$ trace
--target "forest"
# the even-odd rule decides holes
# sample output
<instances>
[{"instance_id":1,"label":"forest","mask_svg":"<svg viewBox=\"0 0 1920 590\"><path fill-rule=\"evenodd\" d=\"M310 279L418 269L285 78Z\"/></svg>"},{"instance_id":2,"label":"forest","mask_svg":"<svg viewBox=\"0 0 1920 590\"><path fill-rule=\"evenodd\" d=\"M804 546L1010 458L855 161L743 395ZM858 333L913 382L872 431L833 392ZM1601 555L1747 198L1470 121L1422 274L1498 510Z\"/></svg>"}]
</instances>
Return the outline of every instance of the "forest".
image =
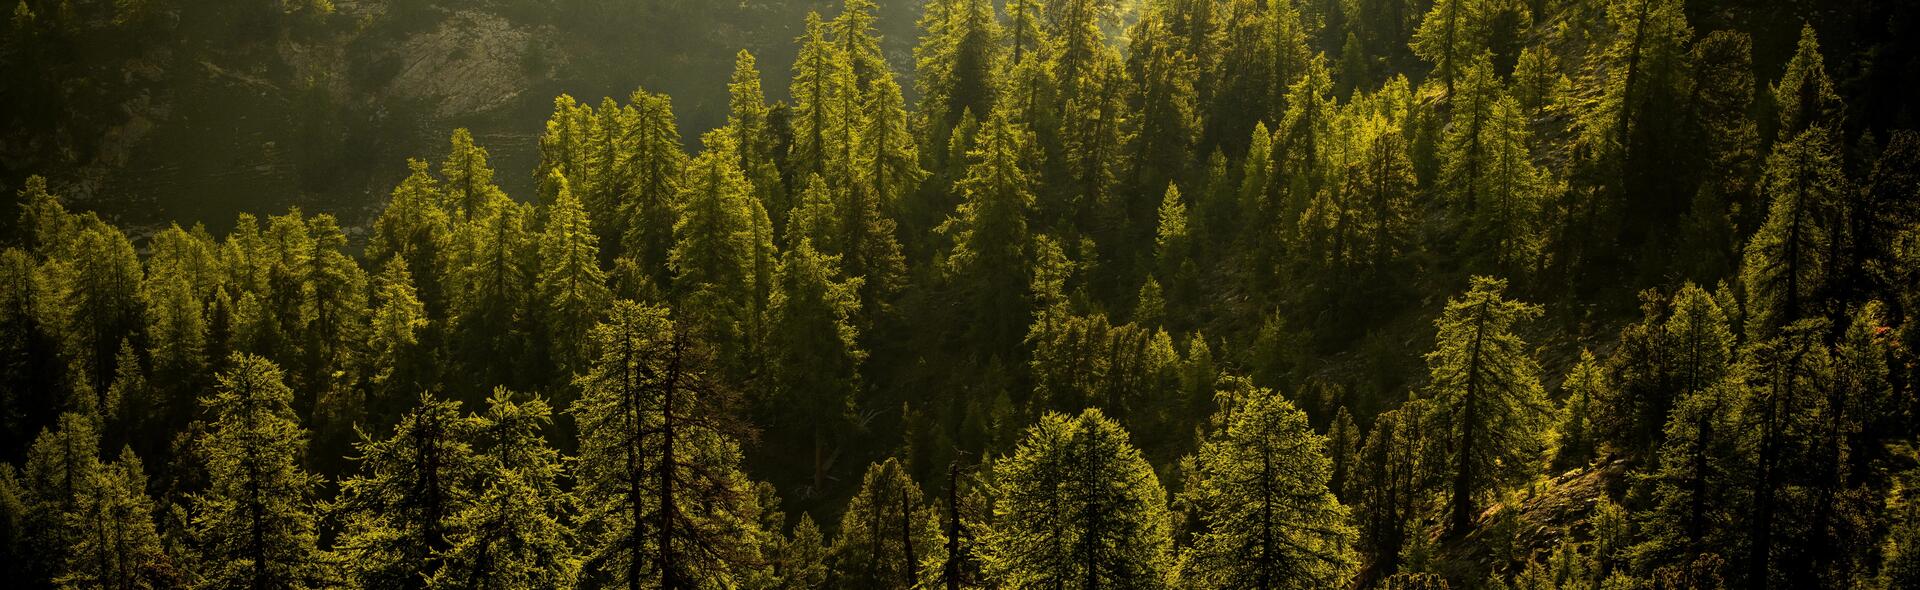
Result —
<instances>
[{"instance_id":1,"label":"forest","mask_svg":"<svg viewBox=\"0 0 1920 590\"><path fill-rule=\"evenodd\" d=\"M608 96L553 96L548 118L522 122L539 160L530 170L493 166L484 136L450 127L435 151L380 164L400 178L363 224L343 204L227 212L232 223L117 224L97 186L23 174L0 226L0 582L19 589L612 588L677 590L841 588L1511 590L1920 589L1920 5L1899 0L837 0L793 24L789 65L739 50L725 84L718 126L682 128L672 95L643 88ZM196 10L180 0L18 0L0 45L0 75L41 85L113 36L184 28ZM382 25L360 0L277 0L234 20L267 39ZM474 0L614 28L622 3L605 0ZM915 17L910 56L884 50L881 14ZM42 113L87 108L15 87L0 98ZM391 0L385 10L424 19L450 2ZM795 3L746 0L711 14L784 12ZM660 0L660 14L699 13L701 3Z\"/></svg>"}]
</instances>

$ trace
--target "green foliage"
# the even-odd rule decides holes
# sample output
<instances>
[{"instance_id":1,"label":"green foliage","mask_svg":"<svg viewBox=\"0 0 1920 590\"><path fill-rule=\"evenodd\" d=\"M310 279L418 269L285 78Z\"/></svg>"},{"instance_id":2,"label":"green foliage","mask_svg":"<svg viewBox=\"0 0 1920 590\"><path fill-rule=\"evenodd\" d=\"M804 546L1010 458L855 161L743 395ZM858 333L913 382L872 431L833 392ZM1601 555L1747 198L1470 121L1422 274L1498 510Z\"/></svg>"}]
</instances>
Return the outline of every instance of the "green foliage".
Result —
<instances>
[{"instance_id":1,"label":"green foliage","mask_svg":"<svg viewBox=\"0 0 1920 590\"><path fill-rule=\"evenodd\" d=\"M831 584L844 587L910 589L920 587L922 565L939 544L933 505L924 497L919 486L911 480L898 460L891 458L868 467L859 492L849 501L838 528L839 532L828 555L833 566Z\"/></svg>"},{"instance_id":2,"label":"green foliage","mask_svg":"<svg viewBox=\"0 0 1920 590\"><path fill-rule=\"evenodd\" d=\"M1194 507L1202 528L1185 558L1182 581L1198 588L1321 588L1344 583L1354 566L1354 530L1349 526L1347 513L1328 485L1334 467L1328 457L1326 439L1310 430L1306 415L1276 393L1239 381L1219 393L1221 409L1214 421L1217 426L1202 442L1182 501Z\"/></svg>"},{"instance_id":3,"label":"green foliage","mask_svg":"<svg viewBox=\"0 0 1920 590\"><path fill-rule=\"evenodd\" d=\"M1548 421L1553 412L1539 382L1537 364L1526 344L1514 331L1518 324L1541 315L1540 307L1504 298L1505 280L1475 276L1469 291L1449 302L1436 323L1436 348L1426 356L1431 380L1424 395L1434 403L1428 418L1440 438L1445 462L1451 469L1449 488L1450 527L1457 534L1464 534L1476 521L1479 500L1537 469L1548 439Z\"/></svg>"},{"instance_id":4,"label":"green foliage","mask_svg":"<svg viewBox=\"0 0 1920 590\"><path fill-rule=\"evenodd\" d=\"M281 370L271 362L253 355L238 355L229 362L231 369L221 374L215 393L201 399L205 410L213 420L197 446L205 452L198 458L206 469L207 489L194 495L191 533L202 567L192 585L196 587L250 587L305 588L321 585L322 555L318 547L314 501L318 478L300 467L308 436L291 409L293 393L283 382Z\"/></svg>"},{"instance_id":5,"label":"green foliage","mask_svg":"<svg viewBox=\"0 0 1920 590\"><path fill-rule=\"evenodd\" d=\"M994 464L993 526L983 536L985 574L1006 588L1079 587L1162 588L1173 582L1172 525L1164 493L1150 466L1128 442L1124 429L1097 410L1090 409L1077 416L1049 413L1042 416L1011 455Z\"/></svg>"}]
</instances>

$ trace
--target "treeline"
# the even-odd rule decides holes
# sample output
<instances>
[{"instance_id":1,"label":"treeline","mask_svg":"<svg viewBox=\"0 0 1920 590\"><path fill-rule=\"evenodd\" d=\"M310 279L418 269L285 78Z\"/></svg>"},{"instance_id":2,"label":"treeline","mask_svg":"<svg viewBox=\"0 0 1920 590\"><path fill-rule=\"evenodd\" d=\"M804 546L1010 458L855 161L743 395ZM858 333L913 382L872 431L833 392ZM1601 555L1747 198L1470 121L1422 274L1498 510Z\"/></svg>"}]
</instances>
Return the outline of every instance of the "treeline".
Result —
<instances>
[{"instance_id":1,"label":"treeline","mask_svg":"<svg viewBox=\"0 0 1920 590\"><path fill-rule=\"evenodd\" d=\"M457 130L438 165L416 160L358 249L330 214L242 215L227 235L171 226L140 244L93 213L71 211L37 178L20 193L20 240L0 254L0 576L23 587L1234 588L1906 588L1920 583L1917 553L1913 305L1920 302L1920 135L1877 128L1847 111L1810 26L1777 79L1757 81L1745 33L1693 31L1678 0L1543 3L1154 0L1122 31L1112 0L935 0L925 6L910 106L873 31L873 2L848 0L838 16L807 18L785 103L768 104L754 56L739 54L728 120L686 153L669 97L643 91L590 104L562 95L540 137L539 193L517 202L499 189L485 149ZM1639 286L1640 318L1617 319L1613 304Z\"/></svg>"}]
</instances>

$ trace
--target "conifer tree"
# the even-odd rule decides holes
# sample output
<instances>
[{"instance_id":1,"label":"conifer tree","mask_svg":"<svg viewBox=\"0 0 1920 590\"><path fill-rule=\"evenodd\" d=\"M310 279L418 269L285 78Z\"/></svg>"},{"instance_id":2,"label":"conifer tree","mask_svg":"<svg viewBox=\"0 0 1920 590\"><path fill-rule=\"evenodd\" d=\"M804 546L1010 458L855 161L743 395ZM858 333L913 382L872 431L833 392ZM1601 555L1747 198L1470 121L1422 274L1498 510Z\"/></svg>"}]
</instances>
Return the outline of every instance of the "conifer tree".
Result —
<instances>
[{"instance_id":1,"label":"conifer tree","mask_svg":"<svg viewBox=\"0 0 1920 590\"><path fill-rule=\"evenodd\" d=\"M1026 303L1028 282L1027 218L1034 201L1028 176L1020 163L1030 136L999 112L982 128L977 147L968 157L973 162L957 188L965 200L954 214L938 230L953 240L954 246L946 261L954 284L962 285L974 342L981 344L983 350L1005 350L1020 339L1029 324Z\"/></svg>"},{"instance_id":2,"label":"conifer tree","mask_svg":"<svg viewBox=\"0 0 1920 590\"><path fill-rule=\"evenodd\" d=\"M840 278L835 260L814 250L809 240L802 238L781 258L777 282L770 304L769 337L771 391L766 421L803 430L812 449L812 484L817 490L825 487L830 447L852 426L857 393L860 389L860 366L866 355L858 343L859 331L851 324L860 307L857 298L860 278ZM791 426L779 423L794 420Z\"/></svg>"},{"instance_id":3,"label":"conifer tree","mask_svg":"<svg viewBox=\"0 0 1920 590\"><path fill-rule=\"evenodd\" d=\"M578 423L580 454L576 493L582 560L582 583L606 586L684 588L730 585L757 559L758 536L748 478L739 471L738 428L723 409L731 398L719 387L709 354L661 308L616 300L606 319L593 333L600 356L575 384L582 393L570 410Z\"/></svg>"},{"instance_id":4,"label":"conifer tree","mask_svg":"<svg viewBox=\"0 0 1920 590\"><path fill-rule=\"evenodd\" d=\"M674 230L675 242L670 259L673 270L677 318L702 339L716 346L723 363L739 363L746 352L746 339L757 335L749 330L765 299L756 282L759 278L756 257L762 249L760 236L755 233L756 217L764 219L739 168L733 147L723 133L708 133L705 151L691 163L679 197L679 214Z\"/></svg>"},{"instance_id":5,"label":"conifer tree","mask_svg":"<svg viewBox=\"0 0 1920 590\"><path fill-rule=\"evenodd\" d=\"M1558 445L1554 455L1553 467L1559 471L1587 466L1597 455L1593 423L1596 400L1608 399L1609 387L1604 370L1590 351L1583 349L1579 360L1562 380L1561 388L1565 392L1561 403L1558 430Z\"/></svg>"},{"instance_id":6,"label":"conifer tree","mask_svg":"<svg viewBox=\"0 0 1920 590\"><path fill-rule=\"evenodd\" d=\"M1305 414L1274 392L1240 381L1219 394L1222 406L1213 431L1204 436L1183 498L1197 510L1201 528L1185 561L1182 582L1201 588L1322 588L1344 583L1354 564L1354 531L1347 523L1348 513L1328 487L1333 467L1327 456L1326 439L1311 430Z\"/></svg>"},{"instance_id":7,"label":"conifer tree","mask_svg":"<svg viewBox=\"0 0 1920 590\"><path fill-rule=\"evenodd\" d=\"M448 266L453 231L448 214L440 205L444 198L440 193L439 182L429 171L428 164L419 160L409 160L410 175L393 189L388 202L375 222L366 252L369 267L379 267L396 258L403 261L409 275L416 278L419 297L435 317L444 317L448 294L442 288L443 274Z\"/></svg>"},{"instance_id":8,"label":"conifer tree","mask_svg":"<svg viewBox=\"0 0 1920 590\"><path fill-rule=\"evenodd\" d=\"M54 426L42 431L27 452L20 479L24 516L18 520L17 541L25 548L59 548L63 551L81 544L85 535L82 500L101 498L103 493L97 489L102 482L103 467L99 458L98 418L89 408L62 414ZM47 585L69 569L61 551L40 550L29 553L19 566L28 583Z\"/></svg>"},{"instance_id":9,"label":"conifer tree","mask_svg":"<svg viewBox=\"0 0 1920 590\"><path fill-rule=\"evenodd\" d=\"M542 309L542 328L549 349L545 351L554 377L570 375L585 365L588 359L583 345L593 325L611 299L605 276L599 265L598 242L582 204L573 194L565 178L554 176L549 180L558 187L557 197L548 211L545 226L539 240L540 266L535 286Z\"/></svg>"},{"instance_id":10,"label":"conifer tree","mask_svg":"<svg viewBox=\"0 0 1920 590\"><path fill-rule=\"evenodd\" d=\"M1764 339L1794 321L1823 313L1819 299L1831 277L1834 244L1840 239L1840 200L1846 188L1836 149L1827 130L1816 126L1777 146L1767 160L1763 192L1770 202L1766 219L1747 243L1740 280L1746 291L1746 336L1752 340Z\"/></svg>"},{"instance_id":11,"label":"conifer tree","mask_svg":"<svg viewBox=\"0 0 1920 590\"><path fill-rule=\"evenodd\" d=\"M839 532L829 553L834 583L843 587L908 589L921 587L921 568L938 545L939 539L933 506L897 459L890 458L868 467L859 491L853 496L841 518Z\"/></svg>"},{"instance_id":12,"label":"conifer tree","mask_svg":"<svg viewBox=\"0 0 1920 590\"><path fill-rule=\"evenodd\" d=\"M129 448L124 448L116 462L103 465L96 475L97 481L77 501L69 522L77 534L74 544L66 552L66 573L55 580L62 588L112 588L131 589L168 587L180 582L153 522L154 505L146 492L147 481L139 460Z\"/></svg>"},{"instance_id":13,"label":"conifer tree","mask_svg":"<svg viewBox=\"0 0 1920 590\"><path fill-rule=\"evenodd\" d=\"M1458 91L1453 100L1453 122L1442 146L1443 166L1438 188L1467 214L1459 251L1476 254L1485 270L1508 274L1528 271L1538 247L1535 218L1551 189L1548 178L1533 164L1528 146L1527 123L1518 106L1494 76L1490 62L1483 55L1462 66Z\"/></svg>"},{"instance_id":14,"label":"conifer tree","mask_svg":"<svg viewBox=\"0 0 1920 590\"><path fill-rule=\"evenodd\" d=\"M1473 526L1479 500L1535 468L1545 449L1547 421L1552 411L1539 382L1537 365L1525 344L1514 331L1517 324L1541 315L1540 307L1504 298L1505 280L1475 276L1467 293L1449 301L1436 323L1436 349L1426 355L1431 380L1424 395L1435 402L1430 417L1435 435L1442 437L1449 484L1450 531L1463 535Z\"/></svg>"},{"instance_id":15,"label":"conifer tree","mask_svg":"<svg viewBox=\"0 0 1920 590\"><path fill-rule=\"evenodd\" d=\"M332 503L344 524L334 550L340 554L347 578L361 587L424 588L440 566L443 555L453 547L450 537L453 519L473 502L478 479L484 475L472 444L484 422L461 412L459 403L422 394L417 405L401 417L389 437L382 439L365 438L355 446L361 473L341 481L341 496Z\"/></svg>"},{"instance_id":16,"label":"conifer tree","mask_svg":"<svg viewBox=\"0 0 1920 590\"><path fill-rule=\"evenodd\" d=\"M508 199L493 181L494 172L488 164L488 151L475 144L471 134L465 127L453 131L450 151L440 170L444 183L442 207L453 217L470 221Z\"/></svg>"},{"instance_id":17,"label":"conifer tree","mask_svg":"<svg viewBox=\"0 0 1920 590\"><path fill-rule=\"evenodd\" d=\"M620 204L615 214L625 220L626 226L617 244L601 241L602 251L618 251L650 271L648 278L653 289L665 292L671 284L671 251L675 244L682 187L688 176L689 163L683 147L670 97L637 90L629 99L637 114L632 133L636 136L633 154L630 159L633 194Z\"/></svg>"},{"instance_id":18,"label":"conifer tree","mask_svg":"<svg viewBox=\"0 0 1920 590\"><path fill-rule=\"evenodd\" d=\"M920 166L915 140L909 133L908 119L898 86L889 75L872 81L861 109L865 115L860 124L854 183L845 193L846 201L841 207L844 223L841 255L848 275L865 278L861 291L862 308L870 317L883 308L885 301L903 285L905 269L893 216L902 210L901 204L928 175Z\"/></svg>"},{"instance_id":19,"label":"conifer tree","mask_svg":"<svg viewBox=\"0 0 1920 590\"><path fill-rule=\"evenodd\" d=\"M800 47L794 66L790 93L794 100L792 124L793 142L788 155L788 178L803 178L812 173L829 179L830 185L843 185L847 180L849 163L842 159L853 147L845 141L856 135L850 130L855 123L856 114L845 110L846 105L857 104L858 89L852 61L841 46L829 39L828 25L823 23L817 13L810 13L807 18L805 32L797 41ZM856 98L844 98L851 92Z\"/></svg>"},{"instance_id":20,"label":"conifer tree","mask_svg":"<svg viewBox=\"0 0 1920 590\"><path fill-rule=\"evenodd\" d=\"M1634 549L1638 559L1650 565L1683 564L1690 556L1715 552L1730 552L1740 544L1735 534L1737 496L1741 493L1736 479L1744 469L1742 448L1749 436L1740 426L1745 419L1738 415L1745 392L1743 380L1730 379L1684 394L1677 402L1665 429L1665 441L1660 450L1660 464L1654 475L1654 506L1645 518L1646 541Z\"/></svg>"},{"instance_id":21,"label":"conifer tree","mask_svg":"<svg viewBox=\"0 0 1920 590\"><path fill-rule=\"evenodd\" d=\"M477 214L472 221L458 226L449 281L454 288L451 319L452 347L463 367L482 377L479 383L514 383L527 354L524 339L529 330L523 321L530 304L528 297L534 278L530 257L536 245L529 226L532 215L527 207L509 202L501 202Z\"/></svg>"},{"instance_id":22,"label":"conifer tree","mask_svg":"<svg viewBox=\"0 0 1920 590\"><path fill-rule=\"evenodd\" d=\"M1092 408L1075 417L1049 412L1032 425L1013 454L994 464L995 497L992 526L982 537L985 574L1005 587L1090 589L1102 587L1159 588L1171 585L1174 566L1165 494L1152 470L1118 424Z\"/></svg>"},{"instance_id":23,"label":"conifer tree","mask_svg":"<svg viewBox=\"0 0 1920 590\"><path fill-rule=\"evenodd\" d=\"M475 438L474 453L478 462L478 474L485 483L449 522L446 539L449 548L439 556L440 567L430 580L430 587L498 589L571 586L578 566L572 551L572 535L563 518L568 497L558 483L564 472L562 456L549 446L541 433L551 426L551 412L545 401L535 396L515 402L515 395L501 387L493 392Z\"/></svg>"},{"instance_id":24,"label":"conifer tree","mask_svg":"<svg viewBox=\"0 0 1920 590\"><path fill-rule=\"evenodd\" d=\"M1744 577L1737 578L1750 585L1780 585L1813 586L1811 568L1793 562L1808 557L1809 544L1820 542L1817 531L1806 530L1803 517L1812 512L1809 487L1817 421L1829 411L1825 389L1833 386L1833 357L1822 341L1829 326L1824 319L1807 319L1788 324L1773 337L1751 343L1743 355L1748 388L1735 414L1741 418L1735 429L1750 436L1742 450L1748 461L1742 477L1750 488L1746 515Z\"/></svg>"},{"instance_id":25,"label":"conifer tree","mask_svg":"<svg viewBox=\"0 0 1920 590\"><path fill-rule=\"evenodd\" d=\"M238 355L230 361L231 370L221 374L215 393L201 400L212 422L199 441L209 487L193 497L192 538L200 549L199 562L204 564L193 586L212 588L252 587L297 589L321 585L322 557L317 547L314 496L318 478L300 468L307 435L291 409L293 394L284 383L278 366L258 356Z\"/></svg>"},{"instance_id":26,"label":"conifer tree","mask_svg":"<svg viewBox=\"0 0 1920 590\"><path fill-rule=\"evenodd\" d=\"M919 112L928 118L926 144L936 165L965 154L948 154L945 141L964 113L991 113L1000 86L995 78L1005 51L1001 45L1002 30L992 0L939 0L927 3L919 24L921 38L914 50L916 68L915 87L920 97Z\"/></svg>"},{"instance_id":27,"label":"conifer tree","mask_svg":"<svg viewBox=\"0 0 1920 590\"><path fill-rule=\"evenodd\" d=\"M1790 140L1815 127L1836 131L1844 115L1844 106L1828 76L1816 32L1811 24L1803 24L1795 51L1778 83L1772 86L1771 90L1779 117L1777 132L1782 141Z\"/></svg>"},{"instance_id":28,"label":"conifer tree","mask_svg":"<svg viewBox=\"0 0 1920 590\"><path fill-rule=\"evenodd\" d=\"M1488 30L1486 21L1489 8L1485 0L1436 0L1414 32L1410 44L1414 54L1433 65L1433 75L1439 79L1449 100L1454 96L1457 81L1468 64L1486 49Z\"/></svg>"},{"instance_id":29,"label":"conifer tree","mask_svg":"<svg viewBox=\"0 0 1920 590\"><path fill-rule=\"evenodd\" d=\"M373 308L367 348L369 366L365 371L368 390L368 414L375 424L384 425L398 417L405 405L412 402L416 393L426 390L433 379L433 358L422 337L429 323L423 304L419 299L403 260L392 259L374 282Z\"/></svg>"},{"instance_id":30,"label":"conifer tree","mask_svg":"<svg viewBox=\"0 0 1920 590\"><path fill-rule=\"evenodd\" d=\"M735 67L728 86L730 99L727 126L738 148L741 168L776 227L783 227L789 211L794 205L788 192L789 188L779 175L769 108L762 90L760 73L754 55L742 49L736 56Z\"/></svg>"}]
</instances>

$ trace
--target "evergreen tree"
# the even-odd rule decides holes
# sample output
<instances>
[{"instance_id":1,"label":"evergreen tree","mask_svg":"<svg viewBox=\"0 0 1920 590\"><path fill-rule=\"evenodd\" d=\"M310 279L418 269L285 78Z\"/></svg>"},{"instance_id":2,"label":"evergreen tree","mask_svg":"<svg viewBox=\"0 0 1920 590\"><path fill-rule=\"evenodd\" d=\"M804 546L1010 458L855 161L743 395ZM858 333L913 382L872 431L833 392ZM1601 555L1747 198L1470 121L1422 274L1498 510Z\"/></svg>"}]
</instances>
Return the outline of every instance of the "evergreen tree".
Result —
<instances>
[{"instance_id":1,"label":"evergreen tree","mask_svg":"<svg viewBox=\"0 0 1920 590\"><path fill-rule=\"evenodd\" d=\"M1822 314L1819 298L1826 289L1838 237L1841 195L1847 190L1832 138L1824 128L1814 127L1775 147L1767 162L1763 191L1770 201L1766 220L1748 241L1740 278L1746 293L1746 336L1753 340L1764 339L1794 321Z\"/></svg>"},{"instance_id":2,"label":"evergreen tree","mask_svg":"<svg viewBox=\"0 0 1920 590\"><path fill-rule=\"evenodd\" d=\"M848 141L856 135L851 129L856 124L855 115L844 108L858 101L858 88L854 65L842 46L829 39L828 25L823 23L817 13L810 13L807 18L805 32L797 41L800 47L794 66L790 93L794 100L792 124L794 141L787 157L789 178L804 178L810 174L818 174L830 180L830 184L844 186L848 180L850 162L843 161L853 147ZM844 98L852 93L855 98Z\"/></svg>"},{"instance_id":3,"label":"evergreen tree","mask_svg":"<svg viewBox=\"0 0 1920 590\"><path fill-rule=\"evenodd\" d=\"M1776 131L1783 141L1790 140L1815 127L1826 128L1829 132L1837 131L1844 115L1844 106L1828 76L1816 32L1811 24L1804 24L1795 51L1778 83L1770 87L1779 119Z\"/></svg>"},{"instance_id":4,"label":"evergreen tree","mask_svg":"<svg viewBox=\"0 0 1920 590\"><path fill-rule=\"evenodd\" d=\"M398 258L404 262L407 272L419 282L417 290L422 301L436 317L443 317L448 295L441 286L442 274L448 266L453 229L447 211L439 205L445 199L440 193L439 182L430 174L427 163L419 160L409 160L410 175L392 190L390 199L375 222L366 252L369 267L383 266L390 260Z\"/></svg>"},{"instance_id":5,"label":"evergreen tree","mask_svg":"<svg viewBox=\"0 0 1920 590\"><path fill-rule=\"evenodd\" d=\"M443 179L442 207L456 218L471 221L486 211L497 207L500 203L509 200L493 181L494 172L488 164L488 153L486 149L475 144L471 134L465 127L453 131L450 151L440 170Z\"/></svg>"},{"instance_id":6,"label":"evergreen tree","mask_svg":"<svg viewBox=\"0 0 1920 590\"><path fill-rule=\"evenodd\" d=\"M215 393L201 399L206 412L213 420L199 442L209 487L193 497L192 535L203 565L193 586L208 588L306 588L322 585L322 554L318 551L314 499L318 478L300 468L307 435L291 409L293 394L283 382L280 369L265 359L250 355L238 355L230 361L231 370L221 374Z\"/></svg>"},{"instance_id":7,"label":"evergreen tree","mask_svg":"<svg viewBox=\"0 0 1920 590\"><path fill-rule=\"evenodd\" d=\"M138 589L176 586L180 581L164 548L153 521L154 505L145 490L147 481L139 460L130 449L124 448L116 461L102 466L96 474L97 480L77 501L70 525L78 534L73 546L66 551L67 573L54 580L60 587Z\"/></svg>"},{"instance_id":8,"label":"evergreen tree","mask_svg":"<svg viewBox=\"0 0 1920 590\"><path fill-rule=\"evenodd\" d=\"M1273 391L1256 388L1243 381L1220 393L1221 405L1214 430L1204 437L1188 481L1194 482L1183 495L1186 502L1195 507L1201 528L1185 561L1182 581L1200 588L1321 588L1343 584L1353 566L1354 531L1347 523L1348 513L1328 487L1332 469L1325 438L1311 431L1305 414Z\"/></svg>"},{"instance_id":9,"label":"evergreen tree","mask_svg":"<svg viewBox=\"0 0 1920 590\"><path fill-rule=\"evenodd\" d=\"M527 207L504 201L482 211L471 222L458 225L449 282L455 287L451 306L451 346L461 367L481 377L477 383L503 384L514 383L523 372L524 359L529 351L525 347L530 292L535 277L530 258L536 246L529 227L532 214Z\"/></svg>"},{"instance_id":10,"label":"evergreen tree","mask_svg":"<svg viewBox=\"0 0 1920 590\"><path fill-rule=\"evenodd\" d=\"M1433 65L1433 75L1439 78L1449 102L1455 94L1456 81L1464 76L1462 72L1487 46L1488 25L1487 20L1490 8L1485 0L1436 0L1414 32L1410 44L1414 54Z\"/></svg>"},{"instance_id":11,"label":"evergreen tree","mask_svg":"<svg viewBox=\"0 0 1920 590\"><path fill-rule=\"evenodd\" d=\"M670 97L637 90L630 98L636 115L631 132L635 137L634 152L627 162L631 168L632 195L620 203L613 213L626 222L625 229L617 243L601 241L602 251L618 251L650 271L647 276L651 288L664 293L672 282L671 252L676 243L676 229L684 184L691 175ZM702 142L711 147L714 143Z\"/></svg>"},{"instance_id":12,"label":"evergreen tree","mask_svg":"<svg viewBox=\"0 0 1920 590\"><path fill-rule=\"evenodd\" d=\"M365 438L355 446L361 473L341 481L341 495L334 503L334 510L340 514L344 529L335 546L345 565L347 578L360 587L424 588L440 566L442 555L451 549L450 531L453 519L474 501L476 483L483 472L472 442L484 422L460 412L460 403L422 395L417 406L402 416L386 439Z\"/></svg>"},{"instance_id":13,"label":"evergreen tree","mask_svg":"<svg viewBox=\"0 0 1920 590\"><path fill-rule=\"evenodd\" d=\"M572 584L578 565L572 552L572 535L563 519L568 498L558 482L564 474L563 457L547 444L542 432L551 426L551 412L545 401L535 396L515 402L515 395L503 388L494 390L476 433L474 453L478 463L477 474L486 482L447 523L447 550L437 556L441 566L429 581L434 588L516 588L565 587Z\"/></svg>"},{"instance_id":14,"label":"evergreen tree","mask_svg":"<svg viewBox=\"0 0 1920 590\"><path fill-rule=\"evenodd\" d=\"M815 489L824 490L831 449L854 423L856 395L860 390L860 366L867 354L858 346L859 331L851 324L860 307L856 296L861 279L840 279L834 260L815 251L809 240L802 238L782 256L775 290L770 304L769 337L771 391L765 424L805 430L807 441L799 443L812 447L811 481Z\"/></svg>"},{"instance_id":15,"label":"evergreen tree","mask_svg":"<svg viewBox=\"0 0 1920 590\"><path fill-rule=\"evenodd\" d=\"M616 300L606 319L593 333L600 356L575 383L582 393L570 410L578 423L580 453L576 487L582 555L582 583L605 586L687 588L731 585L755 560L760 532L752 518L750 483L737 467L740 459L735 426L723 410L729 398L717 383L708 354L660 308Z\"/></svg>"},{"instance_id":16,"label":"evergreen tree","mask_svg":"<svg viewBox=\"0 0 1920 590\"><path fill-rule=\"evenodd\" d=\"M753 198L739 167L731 145L724 134L708 133L707 150L692 162L678 200L680 207L674 231L675 241L670 260L674 274L677 318L704 341L714 344L725 366L739 367L747 353L747 339L759 335L751 330L765 301L758 260L771 236L756 232L756 224L766 216Z\"/></svg>"},{"instance_id":17,"label":"evergreen tree","mask_svg":"<svg viewBox=\"0 0 1920 590\"><path fill-rule=\"evenodd\" d=\"M1560 408L1558 431L1558 446L1553 457L1553 469L1564 470L1585 467L1598 456L1593 424L1595 401L1609 398L1609 386L1603 368L1590 351L1582 349L1580 358L1563 379L1561 387L1564 393Z\"/></svg>"},{"instance_id":18,"label":"evergreen tree","mask_svg":"<svg viewBox=\"0 0 1920 590\"><path fill-rule=\"evenodd\" d=\"M972 163L957 187L965 202L938 230L953 240L953 248L946 261L952 275L951 282L962 287L971 339L984 351L1007 350L1018 341L1028 325L1027 298L1028 275L1027 218L1034 201L1029 178L1021 163L1029 135L999 113L983 127L976 149L968 154Z\"/></svg>"},{"instance_id":19,"label":"evergreen tree","mask_svg":"<svg viewBox=\"0 0 1920 590\"><path fill-rule=\"evenodd\" d=\"M542 308L541 325L549 349L547 353L553 377L566 376L584 367L588 359L583 345L591 328L611 299L604 272L600 268L596 237L581 202L570 191L565 177L552 176L550 181L558 187L557 197L547 212L546 225L539 240L540 266L535 287Z\"/></svg>"},{"instance_id":20,"label":"evergreen tree","mask_svg":"<svg viewBox=\"0 0 1920 590\"><path fill-rule=\"evenodd\" d=\"M992 527L983 536L983 559L987 576L1007 588L1159 588L1171 586L1174 566L1170 520L1163 491L1150 466L1128 442L1125 430L1097 410L1089 409L1075 417L1054 413L1043 414L1010 456L994 464L995 496Z\"/></svg>"},{"instance_id":21,"label":"evergreen tree","mask_svg":"<svg viewBox=\"0 0 1920 590\"><path fill-rule=\"evenodd\" d=\"M1476 276L1467 292L1449 302L1436 324L1436 349L1426 356L1431 378L1425 395L1435 403L1430 418L1442 441L1446 464L1450 472L1448 509L1452 534L1464 534L1473 526L1479 500L1536 467L1546 440L1547 419L1553 413L1539 383L1537 366L1525 344L1513 330L1518 323L1540 316L1540 307L1504 298L1505 280Z\"/></svg>"},{"instance_id":22,"label":"evergreen tree","mask_svg":"<svg viewBox=\"0 0 1920 590\"><path fill-rule=\"evenodd\" d=\"M921 587L921 567L934 552L939 542L933 505L928 501L897 459L890 458L868 467L859 491L853 496L842 515L838 534L828 555L833 565L833 583L841 587L909 589Z\"/></svg>"},{"instance_id":23,"label":"evergreen tree","mask_svg":"<svg viewBox=\"0 0 1920 590\"><path fill-rule=\"evenodd\" d=\"M433 381L433 358L422 337L429 324L424 307L402 260L392 259L375 281L367 351L370 365L365 371L368 390L368 415L375 424L384 425L396 420L407 404L413 402L417 393L426 390Z\"/></svg>"},{"instance_id":24,"label":"evergreen tree","mask_svg":"<svg viewBox=\"0 0 1920 590\"><path fill-rule=\"evenodd\" d=\"M992 0L938 0L926 4L919 26L922 34L914 52L916 66L915 87L920 97L919 111L928 119L925 141L936 165L965 155L946 152L946 140L965 112L986 113L992 110L1000 86L994 77L1005 54L1001 44L1002 30Z\"/></svg>"}]
</instances>

